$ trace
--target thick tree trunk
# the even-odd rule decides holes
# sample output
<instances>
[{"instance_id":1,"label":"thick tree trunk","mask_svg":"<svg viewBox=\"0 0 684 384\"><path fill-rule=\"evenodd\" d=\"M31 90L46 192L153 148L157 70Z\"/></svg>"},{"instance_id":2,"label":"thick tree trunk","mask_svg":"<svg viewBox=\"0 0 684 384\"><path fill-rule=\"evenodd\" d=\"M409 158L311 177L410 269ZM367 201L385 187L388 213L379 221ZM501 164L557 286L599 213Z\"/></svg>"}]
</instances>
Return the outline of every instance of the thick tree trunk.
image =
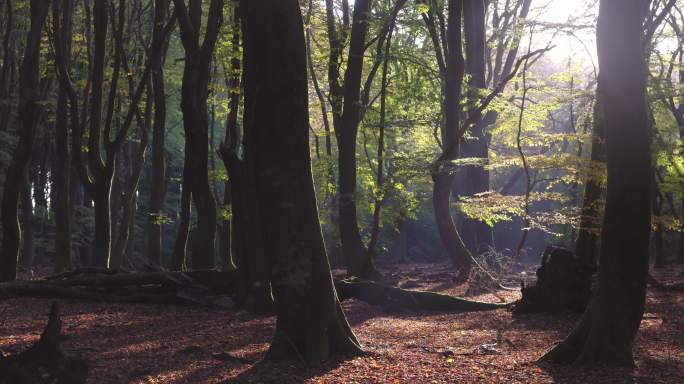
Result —
<instances>
[{"instance_id":1,"label":"thick tree trunk","mask_svg":"<svg viewBox=\"0 0 684 384\"><path fill-rule=\"evenodd\" d=\"M235 251L234 259L239 273L237 299L240 306L254 313L263 314L272 312L273 306L273 300L271 292L269 262L265 252L265 243L261 232L262 228L261 219L258 213L260 204L254 193L256 186L254 178L255 171L253 164L255 153L259 150L246 143L244 160L240 160L233 151L224 152L223 159L231 179L231 191L233 214L234 247Z\"/></svg>"},{"instance_id":2,"label":"thick tree trunk","mask_svg":"<svg viewBox=\"0 0 684 384\"><path fill-rule=\"evenodd\" d=\"M320 360L335 355L358 355L361 351L359 344L344 316L335 291L325 250L318 215L309 154L308 93L304 34L298 0L273 1L255 0L241 4L244 10L245 123L246 143L255 149L254 158L255 193L260 203L258 212L262 224L261 233L269 240L265 245L271 271L271 282L275 300L277 317L276 332L267 356L271 360L302 358L308 360Z\"/></svg>"},{"instance_id":3,"label":"thick tree trunk","mask_svg":"<svg viewBox=\"0 0 684 384\"><path fill-rule=\"evenodd\" d=\"M545 355L542 359L560 363L633 365L632 346L644 312L651 218L651 162L648 115L646 105L645 67L641 42L644 12L648 4L647 0L600 0L597 36L599 61L601 72L599 78L605 122L608 166L608 186L598 274L598 288L587 310L577 326L567 338Z\"/></svg>"},{"instance_id":4,"label":"thick tree trunk","mask_svg":"<svg viewBox=\"0 0 684 384\"><path fill-rule=\"evenodd\" d=\"M16 270L21 234L17 215L20 191L26 177L35 135L36 126L39 115L40 82L40 57L41 35L50 4L43 0L30 0L30 27L26 43L23 61L20 70L19 103L19 140L6 176L3 194L1 215L3 235L2 245L0 249L0 281L10 281L16 279Z\"/></svg>"}]
</instances>

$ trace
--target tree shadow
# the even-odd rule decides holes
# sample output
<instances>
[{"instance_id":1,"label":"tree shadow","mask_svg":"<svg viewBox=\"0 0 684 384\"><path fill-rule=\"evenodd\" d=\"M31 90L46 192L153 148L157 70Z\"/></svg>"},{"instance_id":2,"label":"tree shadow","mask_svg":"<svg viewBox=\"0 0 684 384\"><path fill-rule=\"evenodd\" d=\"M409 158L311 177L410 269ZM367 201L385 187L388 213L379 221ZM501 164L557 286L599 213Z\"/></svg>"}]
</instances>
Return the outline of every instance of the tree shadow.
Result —
<instances>
[{"instance_id":1,"label":"tree shadow","mask_svg":"<svg viewBox=\"0 0 684 384\"><path fill-rule=\"evenodd\" d=\"M640 377L637 375L634 367L585 366L561 365L544 362L543 363L537 362L536 364L545 372L552 377L554 383L595 383L598 377L602 378L602 383L635 383L652 382L650 381L643 381L644 377Z\"/></svg>"},{"instance_id":2,"label":"tree shadow","mask_svg":"<svg viewBox=\"0 0 684 384\"><path fill-rule=\"evenodd\" d=\"M513 314L511 324L512 327L523 329L544 330L567 331L580 319L581 313L565 312L555 314L540 313L522 314Z\"/></svg>"},{"instance_id":3,"label":"tree shadow","mask_svg":"<svg viewBox=\"0 0 684 384\"><path fill-rule=\"evenodd\" d=\"M341 364L350 359L349 357L337 357L318 363L311 363L300 361L280 362L274 363L270 362L260 361L238 375L223 382L233 384L253 383L294 384L301 383L307 380L315 377L324 375L329 372L338 368Z\"/></svg>"}]
</instances>

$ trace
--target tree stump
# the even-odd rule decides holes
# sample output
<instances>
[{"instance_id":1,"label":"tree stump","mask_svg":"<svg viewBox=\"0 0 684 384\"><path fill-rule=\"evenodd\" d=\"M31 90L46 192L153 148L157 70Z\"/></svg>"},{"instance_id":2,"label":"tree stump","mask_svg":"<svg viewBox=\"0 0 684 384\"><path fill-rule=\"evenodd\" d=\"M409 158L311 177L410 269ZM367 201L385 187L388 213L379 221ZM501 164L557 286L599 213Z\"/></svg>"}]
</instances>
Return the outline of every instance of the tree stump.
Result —
<instances>
[{"instance_id":1,"label":"tree stump","mask_svg":"<svg viewBox=\"0 0 684 384\"><path fill-rule=\"evenodd\" d=\"M85 361L67 356L62 350L60 344L61 323L58 304L54 302L51 308L48 322L38 342L21 353L6 356L0 355L0 384L30 384L41 383L74 384L85 383L87 372Z\"/></svg>"},{"instance_id":2,"label":"tree stump","mask_svg":"<svg viewBox=\"0 0 684 384\"><path fill-rule=\"evenodd\" d=\"M522 298L514 304L514 314L531 313L556 313L564 311L583 312L588 304L591 295L592 281L596 268L585 264L572 252L564 248L549 246L544 252L540 267L536 270L537 280L536 285L528 286L522 285Z\"/></svg>"}]
</instances>

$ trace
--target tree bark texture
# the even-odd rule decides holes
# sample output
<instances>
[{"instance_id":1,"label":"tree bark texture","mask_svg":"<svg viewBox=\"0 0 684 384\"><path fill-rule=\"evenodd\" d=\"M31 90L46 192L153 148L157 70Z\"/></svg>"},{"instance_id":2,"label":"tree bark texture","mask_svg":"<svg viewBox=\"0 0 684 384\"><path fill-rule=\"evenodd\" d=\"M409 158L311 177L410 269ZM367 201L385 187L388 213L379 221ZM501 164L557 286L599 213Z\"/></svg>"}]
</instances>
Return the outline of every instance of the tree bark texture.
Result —
<instances>
[{"instance_id":1,"label":"tree bark texture","mask_svg":"<svg viewBox=\"0 0 684 384\"><path fill-rule=\"evenodd\" d=\"M277 317L276 332L267 356L271 360L301 358L307 360L320 360L335 355L358 355L361 351L360 346L344 316L333 284L318 217L309 149L308 94L305 43L298 0L271 1L255 0L241 4L244 10L245 141L248 151L255 148L254 157L255 194L259 202L257 214L261 220L261 231L268 261Z\"/></svg>"},{"instance_id":2,"label":"tree bark texture","mask_svg":"<svg viewBox=\"0 0 684 384\"><path fill-rule=\"evenodd\" d=\"M651 224L651 190L652 176L648 114L646 104L646 76L643 52L641 46L644 11L649 3L645 0L600 0L597 37L600 72L599 78L606 131L608 180L598 277L598 288L587 310L576 327L566 339L546 354L543 359L559 363L633 365L633 344L644 310Z\"/></svg>"},{"instance_id":3,"label":"tree bark texture","mask_svg":"<svg viewBox=\"0 0 684 384\"><path fill-rule=\"evenodd\" d=\"M3 237L2 245L0 249L0 281L10 281L16 279L16 271L19 248L21 241L21 231L18 219L18 206L21 189L27 178L27 171L30 160L40 108L40 57L41 35L49 8L49 2L45 0L31 0L30 5L30 26L19 76L19 141L13 155L12 161L8 167L2 201L2 210L1 214Z\"/></svg>"}]
</instances>

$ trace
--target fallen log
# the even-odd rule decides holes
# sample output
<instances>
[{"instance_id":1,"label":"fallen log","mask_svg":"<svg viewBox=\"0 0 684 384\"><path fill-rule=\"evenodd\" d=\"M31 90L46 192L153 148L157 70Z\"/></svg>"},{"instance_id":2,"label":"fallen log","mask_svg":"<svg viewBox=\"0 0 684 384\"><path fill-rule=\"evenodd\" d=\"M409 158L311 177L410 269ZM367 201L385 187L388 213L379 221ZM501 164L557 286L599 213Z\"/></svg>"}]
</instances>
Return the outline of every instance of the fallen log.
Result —
<instances>
[{"instance_id":1,"label":"fallen log","mask_svg":"<svg viewBox=\"0 0 684 384\"><path fill-rule=\"evenodd\" d=\"M209 270L178 272L113 273L99 270L83 270L78 273L71 273L54 276L41 280L0 283L0 300L9 298L26 297L72 299L102 302L118 302L215 306L232 306L225 299L235 291L234 286L237 278L233 272L224 272Z\"/></svg>"},{"instance_id":2,"label":"fallen log","mask_svg":"<svg viewBox=\"0 0 684 384\"><path fill-rule=\"evenodd\" d=\"M85 270L79 273L62 274L41 280L0 283L0 299L19 297L31 297L72 299L102 302L120 302L211 306L232 306L232 301L227 298L235 293L239 276L233 271L224 272L212 270L202 270L183 272L112 273L95 270ZM335 286L341 300L355 298L373 305L380 305L389 309L414 310L427 310L457 312L491 310L509 307L508 303L489 303L474 301L432 292L412 291L368 281L335 280Z\"/></svg>"},{"instance_id":3,"label":"fallen log","mask_svg":"<svg viewBox=\"0 0 684 384\"><path fill-rule=\"evenodd\" d=\"M433 292L405 290L401 288L393 287L369 281L357 281L335 280L335 286L341 301L351 298L355 298L373 305L380 305L387 309L394 310L427 310L453 312L463 312L493 310L510 307L511 303L491 303L469 300Z\"/></svg>"},{"instance_id":4,"label":"fallen log","mask_svg":"<svg viewBox=\"0 0 684 384\"><path fill-rule=\"evenodd\" d=\"M42 383L75 384L85 383L87 374L87 367L84 361L68 356L62 351L60 343L61 323L58 304L54 302L51 308L48 322L38 342L22 352L5 356L0 352L0 384L27 384Z\"/></svg>"}]
</instances>

